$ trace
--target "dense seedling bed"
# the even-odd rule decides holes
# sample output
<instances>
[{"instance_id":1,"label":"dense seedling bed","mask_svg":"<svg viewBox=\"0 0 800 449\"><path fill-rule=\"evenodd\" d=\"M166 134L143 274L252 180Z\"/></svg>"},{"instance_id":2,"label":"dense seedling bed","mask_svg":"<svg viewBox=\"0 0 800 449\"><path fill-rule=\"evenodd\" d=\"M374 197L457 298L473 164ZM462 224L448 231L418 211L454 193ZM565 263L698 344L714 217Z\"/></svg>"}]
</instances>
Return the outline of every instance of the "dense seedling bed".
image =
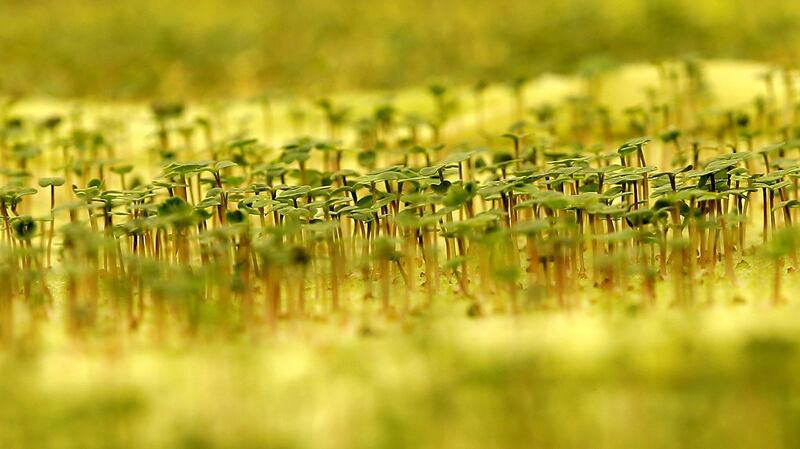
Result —
<instances>
[{"instance_id":1,"label":"dense seedling bed","mask_svg":"<svg viewBox=\"0 0 800 449\"><path fill-rule=\"evenodd\" d=\"M560 104L527 104L524 77L506 84L506 104L486 104L484 96L489 84L480 81L468 95L438 84L429 86L427 104L418 110L401 110L387 99L361 115L354 114L343 99L281 100L266 96L257 100L260 116L236 133L222 106L211 109L171 102L151 104L144 147L119 149L120 134L131 133L124 122L82 120L80 109L72 115L20 116L11 101L3 108L0 135L3 287L0 291L0 334L5 342L25 333L63 324L72 336L88 335L97 330L163 336L260 332L307 320L354 322L366 333L376 323L407 320L425 314L438 303L455 304L468 317L590 308L683 308L757 300L778 306L787 299L781 284L797 263L797 221L800 133L792 70L770 71L763 76L764 94L736 109L718 110L708 95L702 64L691 60L659 64L661 77L643 105L613 112L599 101L603 72L589 71L582 79L584 89ZM737 267L755 263L772 271L756 298L742 296ZM287 102L292 135L282 143L275 136L273 102ZM324 123L318 135L307 135L312 112Z\"/></svg>"},{"instance_id":2,"label":"dense seedling bed","mask_svg":"<svg viewBox=\"0 0 800 449\"><path fill-rule=\"evenodd\" d=\"M252 99L131 104L2 99L0 115L0 448L470 448L772 448L797 447L800 328L797 323L800 120L796 70L687 59L615 69L599 62L573 77L524 78L464 85L435 84L385 97L368 93L300 97L272 92Z\"/></svg>"}]
</instances>

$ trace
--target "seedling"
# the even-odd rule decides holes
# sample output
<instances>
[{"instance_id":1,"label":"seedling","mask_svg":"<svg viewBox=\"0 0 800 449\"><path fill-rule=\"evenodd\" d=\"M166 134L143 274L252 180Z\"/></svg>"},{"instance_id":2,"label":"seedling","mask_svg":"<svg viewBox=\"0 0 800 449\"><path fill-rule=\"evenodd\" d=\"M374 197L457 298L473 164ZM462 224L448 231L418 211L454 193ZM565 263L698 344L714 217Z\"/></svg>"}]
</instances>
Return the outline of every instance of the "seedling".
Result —
<instances>
[{"instance_id":1,"label":"seedling","mask_svg":"<svg viewBox=\"0 0 800 449\"><path fill-rule=\"evenodd\" d=\"M763 254L775 265L773 302L779 303L786 262L796 265L792 236L798 220L800 170L795 159L799 145L795 121L771 125L769 117L778 113L774 100L753 102L739 108L712 110L700 99L703 81L700 68L688 63L662 66L662 85L649 89L647 101L618 115L612 104L599 103L600 71L586 73L587 92L534 107L526 120L525 78L514 79L500 105L512 104L513 123L494 123L487 82L478 82L465 95L475 101L475 126L461 126L461 91L438 83L429 87L430 107L390 97L352 101L347 97L325 97L314 103L321 114L311 115L302 100L259 99L262 140L253 136L253 123L222 103L190 118L186 112L205 108L174 103L154 103L149 122L164 160L160 166L141 162L138 145L115 151L127 126L87 118L67 125L37 117L4 117L2 124L3 185L0 189L0 272L11 287L0 295L1 334L8 336L13 323L26 322L14 304L44 304L41 310L65 317L75 336L150 329L161 342L179 335L198 339L205 331L258 336L262 326L277 335L302 321L335 319L344 326L356 314L370 330L395 319L413 327L416 315L435 314L455 304L476 314L540 312L546 308L580 310L598 305L607 312L693 306L701 280L709 304L731 289L743 287L737 263ZM36 301L48 296L47 284L64 285L64 301ZM493 138L482 130L501 124L510 132ZM274 129L287 120L290 139L271 145L284 131ZM748 239L747 227L763 227L762 239ZM671 305L664 297L665 286L674 293Z\"/></svg>"}]
</instances>

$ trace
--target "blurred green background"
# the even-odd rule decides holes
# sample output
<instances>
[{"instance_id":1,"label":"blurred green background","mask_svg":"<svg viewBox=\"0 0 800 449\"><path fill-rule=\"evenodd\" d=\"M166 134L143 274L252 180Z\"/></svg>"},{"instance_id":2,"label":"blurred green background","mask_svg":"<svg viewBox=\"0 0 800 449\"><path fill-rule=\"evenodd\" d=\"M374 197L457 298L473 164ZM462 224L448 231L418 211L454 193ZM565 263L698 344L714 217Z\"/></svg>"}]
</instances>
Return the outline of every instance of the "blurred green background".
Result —
<instances>
[{"instance_id":1,"label":"blurred green background","mask_svg":"<svg viewBox=\"0 0 800 449\"><path fill-rule=\"evenodd\" d=\"M256 94L267 89L284 88L300 91L395 88L437 80L472 81L478 78L502 80L523 74L579 70L589 59L622 62L695 54L701 56L788 62L800 51L800 3L783 0L762 0L756 5L746 0L403 0L370 2L361 0L171 0L1 0L0 5L0 90L11 94L135 98L161 96L199 97Z\"/></svg>"}]
</instances>

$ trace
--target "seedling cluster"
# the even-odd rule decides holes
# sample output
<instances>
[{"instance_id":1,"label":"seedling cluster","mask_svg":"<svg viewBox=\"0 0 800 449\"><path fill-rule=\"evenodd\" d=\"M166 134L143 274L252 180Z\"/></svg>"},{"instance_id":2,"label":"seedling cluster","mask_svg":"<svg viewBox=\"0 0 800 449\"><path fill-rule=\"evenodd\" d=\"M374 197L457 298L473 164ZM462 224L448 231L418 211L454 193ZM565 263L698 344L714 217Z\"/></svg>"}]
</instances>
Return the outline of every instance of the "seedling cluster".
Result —
<instances>
[{"instance_id":1,"label":"seedling cluster","mask_svg":"<svg viewBox=\"0 0 800 449\"><path fill-rule=\"evenodd\" d=\"M775 305L784 300L781 284L789 266L797 266L800 127L793 72L789 68L766 77L765 94L734 110L717 110L708 95L701 62L691 60L659 64L660 84L649 90L645 104L617 113L601 102L601 71L586 71L584 91L558 104L535 104L525 97L526 77L503 84L508 100L499 106L486 103L487 82L478 82L465 96L440 83L429 87L430 110L400 110L390 99L378 103L370 115L356 116L341 99L318 99L312 109L297 102L290 114L297 135L283 143L276 142L271 99L259 99L263 114L253 132L235 133L227 116L177 102L151 105L152 148L123 155L118 143L126 124L104 121L88 127L78 116L32 117L17 114L10 103L0 111L1 218L0 261L0 336L12 339L22 323L34 329L63 315L69 331L79 335L91 329L136 331L144 327L161 336L172 329L187 333L268 329L306 319L355 319L367 326L375 319L403 320L445 303L459 305L468 316L533 313L538 310L633 305L641 307L690 307L735 299L729 288L740 284L738 265L769 262L774 272L770 297ZM318 113L325 125L319 136L305 136L307 115ZM511 104L510 124L492 122L491 107L506 111ZM459 108L475 103L471 113Z\"/></svg>"}]
</instances>

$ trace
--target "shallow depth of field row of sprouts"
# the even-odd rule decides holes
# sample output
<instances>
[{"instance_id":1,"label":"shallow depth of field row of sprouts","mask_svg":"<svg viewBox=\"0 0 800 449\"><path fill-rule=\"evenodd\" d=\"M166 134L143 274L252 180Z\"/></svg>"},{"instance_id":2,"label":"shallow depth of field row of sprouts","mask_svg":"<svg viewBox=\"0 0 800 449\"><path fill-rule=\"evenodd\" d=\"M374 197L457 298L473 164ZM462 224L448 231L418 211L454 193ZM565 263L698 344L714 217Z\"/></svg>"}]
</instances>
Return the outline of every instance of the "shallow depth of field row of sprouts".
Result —
<instances>
[{"instance_id":1,"label":"shallow depth of field row of sprouts","mask_svg":"<svg viewBox=\"0 0 800 449\"><path fill-rule=\"evenodd\" d=\"M742 87L711 76L726 63L686 58L620 69L598 64L573 77L516 78L504 83L479 81L471 85L438 84L390 95L293 96L275 91L245 101L124 103L18 101L5 97L0 107L0 366L9 368L0 389L12 399L0 408L0 447L643 447L791 447L800 437L790 431L798 415L791 390L797 386L795 313L800 244L800 72L789 66L743 65L724 70L746 73ZM751 425L764 429L761 438L744 438ZM724 431L727 422L743 431ZM638 425L651 432L628 432Z\"/></svg>"},{"instance_id":2,"label":"shallow depth of field row of sprouts","mask_svg":"<svg viewBox=\"0 0 800 449\"><path fill-rule=\"evenodd\" d=\"M246 332L309 319L356 320L367 333L373 320L399 320L424 313L437 302L455 301L471 316L529 313L541 309L580 309L588 307L693 307L748 299L783 303L782 278L796 263L800 135L794 71L774 68L762 73L763 94L738 108L716 109L707 92L702 63L688 60L658 64L659 82L647 91L647 103L613 114L597 98L604 74L587 73L576 92L561 103L526 104L526 79L515 79L504 88L507 113L499 114L483 101L489 83L477 83L468 94L454 95L446 85L429 85L427 113L401 110L387 97L362 115L351 114L348 104L328 98L288 102L294 134L280 143L273 134L273 98L255 98L257 114L233 124L224 106L209 108L167 102L150 105L149 129L136 156L119 153L131 126L113 116L88 120L80 104L68 114L36 117L16 113L13 102L4 105L0 146L4 183L0 195L3 235L2 335L6 340L21 332L63 322L75 336L98 328L110 332L150 332L161 339L167 333ZM751 256L775 268L759 299L727 294L738 287L737 266L748 265ZM318 134L306 134L310 112L317 111L324 125ZM463 103L473 103L469 113L458 114Z\"/></svg>"}]
</instances>

